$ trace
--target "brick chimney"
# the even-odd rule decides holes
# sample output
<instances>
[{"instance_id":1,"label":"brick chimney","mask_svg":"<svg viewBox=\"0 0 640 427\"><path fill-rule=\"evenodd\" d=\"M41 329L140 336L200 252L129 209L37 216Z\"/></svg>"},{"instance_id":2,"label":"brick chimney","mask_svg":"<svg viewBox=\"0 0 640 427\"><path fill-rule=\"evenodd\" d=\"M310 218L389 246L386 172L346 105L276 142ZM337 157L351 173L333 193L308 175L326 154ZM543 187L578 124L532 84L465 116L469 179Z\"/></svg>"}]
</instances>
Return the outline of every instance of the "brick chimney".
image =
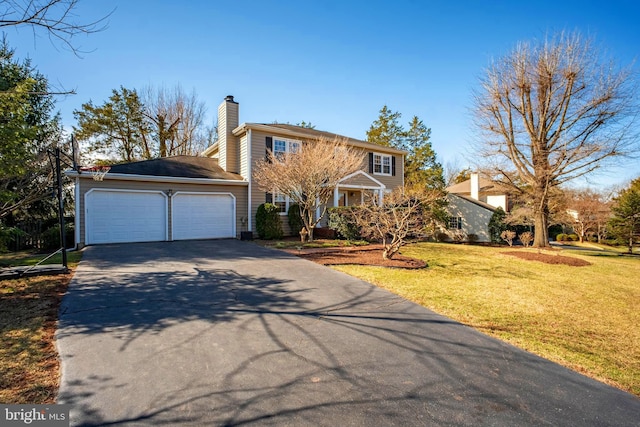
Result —
<instances>
[{"instance_id":1,"label":"brick chimney","mask_svg":"<svg viewBox=\"0 0 640 427\"><path fill-rule=\"evenodd\" d=\"M476 200L479 200L479 174L477 173L471 173L470 176L470 197Z\"/></svg>"},{"instance_id":2,"label":"brick chimney","mask_svg":"<svg viewBox=\"0 0 640 427\"><path fill-rule=\"evenodd\" d=\"M226 172L239 173L239 140L231 133L239 124L239 104L235 101L233 96L227 95L218 108L218 130L219 164Z\"/></svg>"}]
</instances>

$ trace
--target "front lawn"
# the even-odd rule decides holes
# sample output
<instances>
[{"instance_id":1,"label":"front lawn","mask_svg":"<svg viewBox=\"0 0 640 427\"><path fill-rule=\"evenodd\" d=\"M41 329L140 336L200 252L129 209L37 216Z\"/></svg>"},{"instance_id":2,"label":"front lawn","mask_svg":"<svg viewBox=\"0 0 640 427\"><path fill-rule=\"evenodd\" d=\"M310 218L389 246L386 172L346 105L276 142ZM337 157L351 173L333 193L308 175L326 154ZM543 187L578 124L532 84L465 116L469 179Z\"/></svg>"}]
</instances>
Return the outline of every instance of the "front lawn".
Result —
<instances>
[{"instance_id":1,"label":"front lawn","mask_svg":"<svg viewBox=\"0 0 640 427\"><path fill-rule=\"evenodd\" d=\"M38 276L11 280L0 280L0 403L46 404L53 403L58 389L59 373L58 355L53 342L60 301L72 276L72 272L64 275ZM22 253L0 254L0 266L33 265L45 256ZM68 258L70 268L74 268L80 260L81 252L70 252ZM59 254L46 263L61 263Z\"/></svg>"},{"instance_id":2,"label":"front lawn","mask_svg":"<svg viewBox=\"0 0 640 427\"><path fill-rule=\"evenodd\" d=\"M402 254L427 261L428 268L420 270L401 270L360 266L334 266L339 270L366 280L444 315L582 373L640 396L640 279L640 259L599 252L555 251L548 252L587 260L592 265L580 267L544 264L536 261L527 261L501 254L506 248L429 243L419 243L403 248Z\"/></svg>"}]
</instances>

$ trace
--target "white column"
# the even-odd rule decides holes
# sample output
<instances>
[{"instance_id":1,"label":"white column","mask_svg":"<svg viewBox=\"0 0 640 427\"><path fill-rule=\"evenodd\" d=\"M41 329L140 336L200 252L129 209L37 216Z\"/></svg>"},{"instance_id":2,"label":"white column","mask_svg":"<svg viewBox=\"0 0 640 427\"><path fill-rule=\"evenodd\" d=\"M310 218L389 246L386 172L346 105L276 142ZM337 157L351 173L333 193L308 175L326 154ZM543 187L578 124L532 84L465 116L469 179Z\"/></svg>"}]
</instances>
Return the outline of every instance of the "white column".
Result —
<instances>
[{"instance_id":1,"label":"white column","mask_svg":"<svg viewBox=\"0 0 640 427\"><path fill-rule=\"evenodd\" d=\"M382 206L384 197L384 189L380 189L378 190L379 198L379 205Z\"/></svg>"},{"instance_id":2,"label":"white column","mask_svg":"<svg viewBox=\"0 0 640 427\"><path fill-rule=\"evenodd\" d=\"M337 185L334 190L333 201L333 206L336 207L339 205L339 188Z\"/></svg>"}]
</instances>

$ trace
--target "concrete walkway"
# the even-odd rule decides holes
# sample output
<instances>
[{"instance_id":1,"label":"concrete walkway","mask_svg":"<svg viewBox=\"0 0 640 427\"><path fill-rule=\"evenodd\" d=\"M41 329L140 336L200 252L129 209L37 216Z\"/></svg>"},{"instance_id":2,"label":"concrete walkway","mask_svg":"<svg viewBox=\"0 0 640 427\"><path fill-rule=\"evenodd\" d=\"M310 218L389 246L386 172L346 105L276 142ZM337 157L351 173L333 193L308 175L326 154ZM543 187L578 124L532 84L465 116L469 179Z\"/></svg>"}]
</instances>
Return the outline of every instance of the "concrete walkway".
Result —
<instances>
[{"instance_id":1,"label":"concrete walkway","mask_svg":"<svg viewBox=\"0 0 640 427\"><path fill-rule=\"evenodd\" d=\"M362 426L459 426L637 426L640 419L640 399L600 383L488 337L362 281L290 255L246 242L228 240L99 246L88 247L62 304L57 342L62 360L62 382L58 402L72 404L72 425L211 426L219 425Z\"/></svg>"}]
</instances>

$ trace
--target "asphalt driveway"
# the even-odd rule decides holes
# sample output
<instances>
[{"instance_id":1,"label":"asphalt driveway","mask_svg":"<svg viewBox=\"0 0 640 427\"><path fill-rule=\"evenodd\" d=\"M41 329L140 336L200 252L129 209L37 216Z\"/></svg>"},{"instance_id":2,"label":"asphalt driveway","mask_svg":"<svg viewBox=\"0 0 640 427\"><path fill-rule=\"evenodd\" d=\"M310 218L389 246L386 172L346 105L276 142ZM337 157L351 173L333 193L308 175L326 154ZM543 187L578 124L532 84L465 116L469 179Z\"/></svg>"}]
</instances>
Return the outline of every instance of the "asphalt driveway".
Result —
<instances>
[{"instance_id":1,"label":"asphalt driveway","mask_svg":"<svg viewBox=\"0 0 640 427\"><path fill-rule=\"evenodd\" d=\"M62 304L57 343L62 361L62 380L58 403L71 403L72 425L247 425L382 426L447 425L536 426L639 425L640 403L639 399L486 336L360 280L292 256L236 240L94 246L87 249Z\"/></svg>"}]
</instances>

